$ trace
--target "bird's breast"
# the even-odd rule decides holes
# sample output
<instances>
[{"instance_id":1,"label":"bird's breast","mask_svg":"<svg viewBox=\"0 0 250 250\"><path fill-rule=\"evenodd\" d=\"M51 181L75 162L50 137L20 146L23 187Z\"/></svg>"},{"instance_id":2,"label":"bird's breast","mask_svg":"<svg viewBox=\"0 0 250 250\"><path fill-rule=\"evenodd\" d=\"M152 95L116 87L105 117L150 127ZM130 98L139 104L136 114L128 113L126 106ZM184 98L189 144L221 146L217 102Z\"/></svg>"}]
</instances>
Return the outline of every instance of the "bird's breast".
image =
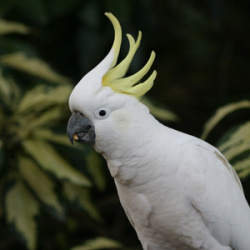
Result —
<instances>
[{"instance_id":1,"label":"bird's breast","mask_svg":"<svg viewBox=\"0 0 250 250\"><path fill-rule=\"evenodd\" d=\"M150 182L145 189L145 192L134 192L135 189L130 189L116 182L116 184L120 200L128 218L135 229L144 249L153 249L157 250L170 249L198 249L202 244L203 239L208 238L208 230L200 215L183 195L176 184L170 183L172 187L170 193L165 191L169 189L161 189L160 185L168 185L162 183L160 178L159 181L158 192L147 192L147 190L153 190L157 187L150 187Z\"/></svg>"}]
</instances>

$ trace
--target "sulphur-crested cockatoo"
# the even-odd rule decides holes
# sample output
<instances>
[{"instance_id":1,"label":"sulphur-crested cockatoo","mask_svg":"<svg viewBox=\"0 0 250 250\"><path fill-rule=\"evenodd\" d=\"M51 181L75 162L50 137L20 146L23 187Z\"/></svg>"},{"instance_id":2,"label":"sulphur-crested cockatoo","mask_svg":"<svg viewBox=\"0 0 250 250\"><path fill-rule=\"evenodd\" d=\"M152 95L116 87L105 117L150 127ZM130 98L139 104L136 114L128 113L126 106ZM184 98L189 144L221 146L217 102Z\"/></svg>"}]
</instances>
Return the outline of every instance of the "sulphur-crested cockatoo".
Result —
<instances>
[{"instance_id":1,"label":"sulphur-crested cockatoo","mask_svg":"<svg viewBox=\"0 0 250 250\"><path fill-rule=\"evenodd\" d=\"M152 250L177 249L250 250L250 209L244 195L240 181L234 170L224 157L216 148L197 138L174 130L163 125L152 116L147 108L138 100L152 87L156 74L155 70L146 81L141 82L142 77L148 72L155 58L154 51L145 66L132 76L124 77L141 40L141 32L139 32L136 42L131 35L127 35L130 47L127 56L120 63L116 65L122 39L121 28L117 19L110 13L105 13L114 26L115 36L113 45L107 56L76 85L69 98L69 105L72 115L68 123L67 132L71 142L76 141L93 144L95 150L106 159L108 167L116 185L121 203L142 244L143 248Z\"/></svg>"}]
</instances>

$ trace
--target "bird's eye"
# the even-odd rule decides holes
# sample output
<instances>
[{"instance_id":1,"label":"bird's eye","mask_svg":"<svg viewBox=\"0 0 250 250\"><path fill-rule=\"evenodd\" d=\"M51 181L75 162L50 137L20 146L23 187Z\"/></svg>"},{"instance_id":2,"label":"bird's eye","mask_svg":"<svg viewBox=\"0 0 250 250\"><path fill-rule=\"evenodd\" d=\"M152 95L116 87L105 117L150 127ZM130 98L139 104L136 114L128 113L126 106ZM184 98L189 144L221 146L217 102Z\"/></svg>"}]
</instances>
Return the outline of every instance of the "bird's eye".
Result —
<instances>
[{"instance_id":1,"label":"bird's eye","mask_svg":"<svg viewBox=\"0 0 250 250\"><path fill-rule=\"evenodd\" d=\"M109 110L106 108L102 108L98 109L95 113L96 118L100 119L104 119L108 117L109 115Z\"/></svg>"},{"instance_id":2,"label":"bird's eye","mask_svg":"<svg viewBox=\"0 0 250 250\"><path fill-rule=\"evenodd\" d=\"M100 110L99 113L100 116L105 116L106 115L106 111L104 110Z\"/></svg>"}]
</instances>

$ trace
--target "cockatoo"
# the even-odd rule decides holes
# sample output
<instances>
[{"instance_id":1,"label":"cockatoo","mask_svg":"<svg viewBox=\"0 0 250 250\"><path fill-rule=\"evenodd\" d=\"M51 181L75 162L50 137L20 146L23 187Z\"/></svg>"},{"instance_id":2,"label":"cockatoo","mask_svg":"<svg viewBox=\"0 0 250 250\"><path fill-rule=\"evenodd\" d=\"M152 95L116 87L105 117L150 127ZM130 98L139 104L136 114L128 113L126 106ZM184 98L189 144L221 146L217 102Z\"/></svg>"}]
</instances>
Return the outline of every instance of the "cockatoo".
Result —
<instances>
[{"instance_id":1,"label":"cockatoo","mask_svg":"<svg viewBox=\"0 0 250 250\"><path fill-rule=\"evenodd\" d=\"M124 77L140 43L141 37L140 31L136 42L131 35L127 35L130 47L127 56L117 65L117 59L119 54L122 38L122 31L118 20L110 13L105 13L112 23L114 28L115 36L112 48L105 58L92 70L83 77L73 90L69 99L69 105L72 115L68 123L67 132L71 142L75 141L92 144L97 152L104 157L116 185L120 201L130 222L136 231L144 250L184 249L243 250L250 250L250 209L243 192L241 183L234 170L222 154L213 146L197 138L164 126L151 115L148 108L140 102L140 98L152 87L156 74L156 70L142 83L141 78L150 70L156 54L152 52L150 58L143 68L133 75Z\"/></svg>"}]
</instances>

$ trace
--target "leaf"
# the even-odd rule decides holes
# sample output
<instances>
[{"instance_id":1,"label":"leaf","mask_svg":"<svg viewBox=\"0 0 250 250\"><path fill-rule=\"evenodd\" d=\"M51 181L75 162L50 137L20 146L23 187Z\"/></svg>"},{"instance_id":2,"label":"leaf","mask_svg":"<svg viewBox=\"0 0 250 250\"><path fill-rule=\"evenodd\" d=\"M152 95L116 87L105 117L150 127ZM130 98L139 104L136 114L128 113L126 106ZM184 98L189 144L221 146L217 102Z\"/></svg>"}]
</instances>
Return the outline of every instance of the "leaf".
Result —
<instances>
[{"instance_id":1,"label":"leaf","mask_svg":"<svg viewBox=\"0 0 250 250\"><path fill-rule=\"evenodd\" d=\"M32 161L26 157L20 156L18 158L18 167L21 174L24 179L27 183L32 189L35 192L39 199L49 207L55 210L59 216L59 217L63 217L64 213L64 210L57 197L54 188L55 190L55 184L45 173L41 171L37 165Z\"/></svg>"},{"instance_id":2,"label":"leaf","mask_svg":"<svg viewBox=\"0 0 250 250\"><path fill-rule=\"evenodd\" d=\"M32 135L38 131L41 127L45 127L52 126L58 123L58 122L62 117L62 110L60 106L58 106L41 113L29 113L26 115L20 116L22 115L16 116L14 117L15 123L19 125L14 128L13 127L14 132L18 135L18 138L24 140L31 135Z\"/></svg>"},{"instance_id":3,"label":"leaf","mask_svg":"<svg viewBox=\"0 0 250 250\"><path fill-rule=\"evenodd\" d=\"M0 138L0 170L1 172L4 161L4 145L2 140Z\"/></svg>"},{"instance_id":4,"label":"leaf","mask_svg":"<svg viewBox=\"0 0 250 250\"><path fill-rule=\"evenodd\" d=\"M0 19L0 35L3 35L11 33L28 34L30 32L30 28L23 24L16 22L7 21L2 19Z\"/></svg>"},{"instance_id":5,"label":"leaf","mask_svg":"<svg viewBox=\"0 0 250 250\"><path fill-rule=\"evenodd\" d=\"M88 187L92 186L90 182L83 174L71 167L69 163L60 156L52 146L48 143L44 141L40 140L32 139L27 140L23 140L22 144L25 149L43 169L55 175L58 179L67 180L73 183L84 186Z\"/></svg>"},{"instance_id":6,"label":"leaf","mask_svg":"<svg viewBox=\"0 0 250 250\"><path fill-rule=\"evenodd\" d=\"M100 237L87 241L85 244L78 246L74 247L70 250L90 250L107 249L111 249L113 248L118 249L122 249L123 247L123 245L116 241L112 240L108 238Z\"/></svg>"},{"instance_id":7,"label":"leaf","mask_svg":"<svg viewBox=\"0 0 250 250\"><path fill-rule=\"evenodd\" d=\"M8 223L13 224L18 232L25 240L28 249L33 250L36 248L36 242L37 230L35 218L39 213L39 208L38 204L27 189L22 182L18 180L8 191L6 195L5 201L6 207L6 215Z\"/></svg>"},{"instance_id":8,"label":"leaf","mask_svg":"<svg viewBox=\"0 0 250 250\"><path fill-rule=\"evenodd\" d=\"M94 219L98 221L101 221L101 218L99 212L91 199L89 190L81 186L77 185L67 182L65 182L63 186L64 193L68 200L73 204L77 206L85 211Z\"/></svg>"},{"instance_id":9,"label":"leaf","mask_svg":"<svg viewBox=\"0 0 250 250\"><path fill-rule=\"evenodd\" d=\"M247 177L250 173L250 157L246 157L245 159L239 161L235 164L234 165L235 170L237 171L240 178L243 178Z\"/></svg>"},{"instance_id":10,"label":"leaf","mask_svg":"<svg viewBox=\"0 0 250 250\"><path fill-rule=\"evenodd\" d=\"M38 112L37 116L33 113L29 113L28 115L21 117L18 119L17 118L17 123L19 123L19 134L20 138L22 136L23 138L22 134L27 135L27 133L32 133L34 130L44 126L53 125L61 118L62 118L62 111L61 107L57 106L53 108L46 111L41 114L39 113ZM40 116L38 116L38 114L40 114Z\"/></svg>"},{"instance_id":11,"label":"leaf","mask_svg":"<svg viewBox=\"0 0 250 250\"><path fill-rule=\"evenodd\" d=\"M6 181L7 178L5 178L1 180L0 185L0 201L1 201L5 200L3 198L5 194L4 189L5 189ZM2 221L4 214L4 205L2 201L0 204L0 218ZM1 154L2 154L1 150L1 146L0 148L0 159L2 155ZM1 162L0 163L0 170L1 168ZM0 143L1 145L1 140ZM0 160L1 161L1 158Z\"/></svg>"},{"instance_id":12,"label":"leaf","mask_svg":"<svg viewBox=\"0 0 250 250\"><path fill-rule=\"evenodd\" d=\"M46 63L41 60L36 58L32 58L28 57L25 53L21 52L16 52L18 53L14 53L6 55L0 57L0 63L1 63L7 66L27 73L51 82L57 83L61 83L70 82L67 78L60 75L51 69Z\"/></svg>"},{"instance_id":13,"label":"leaf","mask_svg":"<svg viewBox=\"0 0 250 250\"><path fill-rule=\"evenodd\" d=\"M11 78L8 78L4 76L2 71L0 67L0 99L4 100L2 101L11 108L15 108L16 103L20 96L20 90L19 88Z\"/></svg>"},{"instance_id":14,"label":"leaf","mask_svg":"<svg viewBox=\"0 0 250 250\"><path fill-rule=\"evenodd\" d=\"M250 150L250 143L249 145L250 137L250 122L247 122L241 126L229 136L227 140L226 140L219 146L219 150L223 153L228 160L232 160L235 157L241 154L245 151Z\"/></svg>"},{"instance_id":15,"label":"leaf","mask_svg":"<svg viewBox=\"0 0 250 250\"><path fill-rule=\"evenodd\" d=\"M86 153L86 158L85 158L88 171L91 175L97 187L100 191L103 191L105 188L106 184L106 180L103 169L104 166L103 165L99 154L95 153L97 152L93 150L91 150L91 152L87 154Z\"/></svg>"},{"instance_id":16,"label":"leaf","mask_svg":"<svg viewBox=\"0 0 250 250\"><path fill-rule=\"evenodd\" d=\"M44 140L48 140L52 142L67 146L71 146L68 136L65 134L56 134L52 131L48 129L39 129L35 131L34 132L34 136L37 138Z\"/></svg>"},{"instance_id":17,"label":"leaf","mask_svg":"<svg viewBox=\"0 0 250 250\"><path fill-rule=\"evenodd\" d=\"M11 90L10 85L9 85L7 80L3 75L2 69L0 68L0 94L2 98L2 99L9 100L11 95Z\"/></svg>"},{"instance_id":18,"label":"leaf","mask_svg":"<svg viewBox=\"0 0 250 250\"><path fill-rule=\"evenodd\" d=\"M201 137L203 140L207 138L208 135L211 131L224 117L233 112L239 109L246 108L250 108L250 101L246 100L241 101L236 103L232 103L224 106L218 109L213 117L205 124L203 133L201 136Z\"/></svg>"},{"instance_id":19,"label":"leaf","mask_svg":"<svg viewBox=\"0 0 250 250\"><path fill-rule=\"evenodd\" d=\"M68 98L72 90L72 86L68 84L61 84L63 85L59 85L48 88L48 87L43 85L39 85L28 91L26 93L21 100L17 109L17 112L22 113L20 112L25 112L29 110L33 111L38 109L40 110L48 107L52 105L64 104L68 102Z\"/></svg>"},{"instance_id":20,"label":"leaf","mask_svg":"<svg viewBox=\"0 0 250 250\"><path fill-rule=\"evenodd\" d=\"M178 119L178 117L172 112L164 108L160 107L156 105L151 101L145 97L140 101L147 106L152 114L153 115L158 119L162 120L163 121L177 121Z\"/></svg>"},{"instance_id":21,"label":"leaf","mask_svg":"<svg viewBox=\"0 0 250 250\"><path fill-rule=\"evenodd\" d=\"M221 143L218 148L232 164L237 172L240 178L243 178L248 177L246 176L250 174L250 157L248 157L250 150L250 121L249 121L235 129L234 129L232 133L231 131L225 135L222 139L222 143Z\"/></svg>"}]
</instances>

